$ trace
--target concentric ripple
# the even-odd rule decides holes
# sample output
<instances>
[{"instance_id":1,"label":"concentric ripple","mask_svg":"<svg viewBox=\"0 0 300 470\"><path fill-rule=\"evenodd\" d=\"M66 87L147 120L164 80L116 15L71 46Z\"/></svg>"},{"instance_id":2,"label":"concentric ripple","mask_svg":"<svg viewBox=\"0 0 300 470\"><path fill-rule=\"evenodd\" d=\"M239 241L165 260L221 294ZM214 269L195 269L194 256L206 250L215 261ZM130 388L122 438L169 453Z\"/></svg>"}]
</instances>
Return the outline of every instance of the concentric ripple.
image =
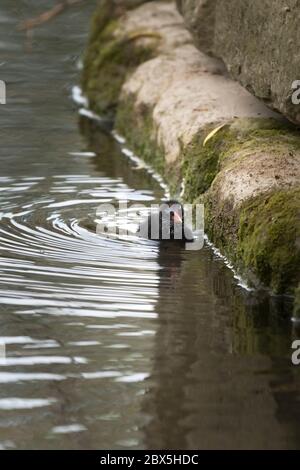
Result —
<instances>
[{"instance_id":1,"label":"concentric ripple","mask_svg":"<svg viewBox=\"0 0 300 470\"><path fill-rule=\"evenodd\" d=\"M0 449L112 449L145 448L149 449L254 448L298 448L299 444L300 369L291 366L291 342L296 334L296 326L289 323L283 304L241 289L222 259L208 245L198 253L163 247L134 237L111 239L96 231L97 209L101 203L138 202L148 204L159 201L167 192L160 179L129 150L123 138L94 132L102 122L99 118L87 127L86 120L96 117L88 108L78 110L71 101L72 88L80 105L86 105L78 87L78 66L88 33L89 20L97 0L80 2L26 36L16 27L21 20L37 16L51 7L49 0L19 0L17 9L10 0L0 0L1 41L0 78L8 83L8 104L1 106L0 187ZM118 211L117 225L129 224L123 212ZM78 119L89 138L83 138L78 129Z\"/></svg>"},{"instance_id":2,"label":"concentric ripple","mask_svg":"<svg viewBox=\"0 0 300 470\"><path fill-rule=\"evenodd\" d=\"M0 228L1 258L0 277L1 293L0 302L32 307L32 313L38 313L38 307L43 307L44 315L50 309L53 315L55 306L60 309L60 315L70 314L70 308L79 312L83 308L88 310L92 316L99 316L100 301L105 307L103 315L124 316L148 316L156 296L157 274L158 266L156 260L158 248L155 244L148 244L134 237L131 241L109 239L96 233L94 222L98 205L104 202L114 203L117 207L118 201L126 198L146 202L154 199L148 194L132 190L119 180L113 180L107 177L91 178L84 176L68 176L55 178L50 181L45 179L11 182L5 193L6 210L1 213ZM63 285L61 293L57 287L56 282L58 277ZM46 186L50 197L40 196ZM78 285L88 284L83 291L78 291ZM143 288L142 293L136 290L137 285ZM9 287L14 277L15 288ZM50 287L54 279L55 287ZM117 287L121 281L122 287Z\"/></svg>"},{"instance_id":3,"label":"concentric ripple","mask_svg":"<svg viewBox=\"0 0 300 470\"><path fill-rule=\"evenodd\" d=\"M158 248L156 244L144 242L135 237L130 240L112 240L95 232L96 208L105 201L118 205L119 201L125 199L146 203L155 199L151 191L131 190L120 177L114 179L107 176L91 177L87 175L60 175L56 177L8 179L2 178L0 182L0 201L2 209L0 216L0 303L2 331L0 338L0 351L5 347L6 357L0 357L0 381L3 395L0 399L0 409L8 411L16 410L15 426L22 415L21 410L49 408L54 410L60 400L55 393L49 396L49 383L63 382L75 384L75 389L87 381L110 381L121 384L133 383L140 384L149 374L149 357L137 354L137 346L141 341L145 349L151 348L157 317L155 306L158 295ZM9 384L17 383L23 395L10 397ZM34 392L37 382L39 392Z\"/></svg>"}]
</instances>

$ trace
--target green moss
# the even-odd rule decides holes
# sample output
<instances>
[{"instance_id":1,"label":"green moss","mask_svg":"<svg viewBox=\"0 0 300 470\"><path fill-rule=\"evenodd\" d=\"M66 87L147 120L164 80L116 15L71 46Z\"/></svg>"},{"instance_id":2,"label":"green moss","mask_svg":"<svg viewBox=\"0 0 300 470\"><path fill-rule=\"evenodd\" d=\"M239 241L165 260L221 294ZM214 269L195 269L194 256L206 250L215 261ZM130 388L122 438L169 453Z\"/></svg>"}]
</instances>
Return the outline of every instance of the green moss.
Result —
<instances>
[{"instance_id":1,"label":"green moss","mask_svg":"<svg viewBox=\"0 0 300 470\"><path fill-rule=\"evenodd\" d=\"M89 44L96 42L106 26L111 22L117 17L116 12L115 6L113 1L105 0L100 0L99 4L92 17L90 29Z\"/></svg>"},{"instance_id":2,"label":"green moss","mask_svg":"<svg viewBox=\"0 0 300 470\"><path fill-rule=\"evenodd\" d=\"M298 134L293 135L279 124L276 133L269 127L272 123L270 120L264 129L257 129L257 122L252 122L249 130L250 121L248 124L248 132L242 127L235 129L236 123L228 124L203 147L203 139L212 130L208 128L192 142L194 154L190 150L182 169L186 179L187 188L185 194L185 200L189 202L205 202L206 230L209 237L218 247L254 285L262 283L276 293L291 292L299 279L300 254L299 249L300 230L299 221L299 204L300 190L283 190L261 195L248 201L238 208L234 208L229 200L220 207L217 195L207 191L220 168L229 166L233 155L238 151L243 159L243 152L261 150L263 143L274 153L278 138L285 149L289 146L292 152L298 145ZM171 170L165 162L163 149L158 147L152 115L152 110L144 108L136 109L134 97L126 97L126 101L121 102L117 114L116 124L118 131L126 137L128 144L136 153L147 161L169 181L173 194L177 190L180 179L180 172Z\"/></svg>"},{"instance_id":3,"label":"green moss","mask_svg":"<svg viewBox=\"0 0 300 470\"><path fill-rule=\"evenodd\" d=\"M292 293L299 281L300 273L300 210L299 205L300 189L274 191L262 194L244 203L238 208L234 207L228 202L220 206L217 199L210 194L204 195L201 201L205 203L206 221L206 230L209 237L227 257L231 260L242 275L254 286L262 284L278 294L287 293Z\"/></svg>"},{"instance_id":4,"label":"green moss","mask_svg":"<svg viewBox=\"0 0 300 470\"><path fill-rule=\"evenodd\" d=\"M193 201L201 194L208 190L212 183L220 168L220 160L225 151L231 145L232 137L227 126L219 131L204 147L203 144L205 138L213 129L211 126L207 127L195 136L192 141L183 151L183 157L182 172L185 182L185 193L188 200Z\"/></svg>"},{"instance_id":5,"label":"green moss","mask_svg":"<svg viewBox=\"0 0 300 470\"><path fill-rule=\"evenodd\" d=\"M149 162L154 169L164 177L166 174L166 167L164 155L164 149L158 145L155 132L155 127L152 118L152 110L145 107L136 108L134 98L126 97L126 100L121 100L117 112L115 125L118 132L119 132L125 137L130 148L133 150L142 158L147 162Z\"/></svg>"},{"instance_id":6,"label":"green moss","mask_svg":"<svg viewBox=\"0 0 300 470\"><path fill-rule=\"evenodd\" d=\"M152 57L158 38L152 37L151 46L138 45L135 39L139 37L139 34L128 37L124 36L120 36L120 31L116 34L119 24L119 20L117 16L117 10L113 2L105 0L100 3L93 18L90 38L84 59L84 67L82 77L82 87L89 100L90 108L97 113L112 119L114 118L116 112L120 90L126 78L138 65Z\"/></svg>"},{"instance_id":7,"label":"green moss","mask_svg":"<svg viewBox=\"0 0 300 470\"><path fill-rule=\"evenodd\" d=\"M158 143L157 132L152 116L153 110L145 106L137 106L135 97L120 97L120 91L124 82L139 64L153 57L159 38L153 36L147 47L143 46L137 40L144 32L132 32L129 37L122 36L117 9L114 2L103 0L94 16L89 43L84 62L82 81L83 88L89 99L91 108L98 113L107 117L116 118L116 128L127 140L129 146L167 180L173 194L176 195L183 177L185 181L185 201L190 202L205 202L206 232L215 245L231 260L243 275L254 284L262 283L277 293L292 292L298 284L300 260L299 249L300 230L299 223L299 189L273 191L248 200L239 207L234 207L230 201L221 204L212 184L219 172L237 164L250 153L254 155L263 151L276 155L284 155L288 152L292 153L300 149L299 132L289 125L273 119L238 119L230 121L203 145L205 138L219 123L214 123L201 130L181 152L181 159L171 165L166 163L164 148ZM300 316L300 286L297 291L298 298L297 311Z\"/></svg>"},{"instance_id":8,"label":"green moss","mask_svg":"<svg viewBox=\"0 0 300 470\"><path fill-rule=\"evenodd\" d=\"M240 119L229 122L220 130L203 146L203 143L206 137L218 124L206 127L197 134L196 134L191 142L182 152L183 159L182 168L182 174L185 180L185 193L188 200L195 201L199 196L209 189L216 176L224 165L229 166L231 159L238 153L241 159L250 152L259 152L266 150L274 154L288 151L292 152L300 148L300 144L299 133L289 125L273 119Z\"/></svg>"},{"instance_id":9,"label":"green moss","mask_svg":"<svg viewBox=\"0 0 300 470\"><path fill-rule=\"evenodd\" d=\"M243 205L240 212L237 257L246 269L250 270L267 286L277 293L283 293L293 289L299 280L300 270L300 209L299 205L300 195L300 188L291 190L282 190L259 196Z\"/></svg>"}]
</instances>

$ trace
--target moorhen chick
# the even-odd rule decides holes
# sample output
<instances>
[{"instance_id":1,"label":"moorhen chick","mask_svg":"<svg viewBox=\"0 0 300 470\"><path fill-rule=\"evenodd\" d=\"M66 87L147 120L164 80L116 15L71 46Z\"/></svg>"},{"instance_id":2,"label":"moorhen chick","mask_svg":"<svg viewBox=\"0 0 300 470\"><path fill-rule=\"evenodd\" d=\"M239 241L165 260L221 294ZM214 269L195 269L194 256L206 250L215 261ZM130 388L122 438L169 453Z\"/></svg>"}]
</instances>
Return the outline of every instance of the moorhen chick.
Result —
<instances>
[{"instance_id":1,"label":"moorhen chick","mask_svg":"<svg viewBox=\"0 0 300 470\"><path fill-rule=\"evenodd\" d=\"M163 201L159 207L159 211L152 211L145 221L141 223L137 233L139 237L154 240L165 241L190 242L195 241L191 227L185 226L184 219L184 208L177 200Z\"/></svg>"}]
</instances>

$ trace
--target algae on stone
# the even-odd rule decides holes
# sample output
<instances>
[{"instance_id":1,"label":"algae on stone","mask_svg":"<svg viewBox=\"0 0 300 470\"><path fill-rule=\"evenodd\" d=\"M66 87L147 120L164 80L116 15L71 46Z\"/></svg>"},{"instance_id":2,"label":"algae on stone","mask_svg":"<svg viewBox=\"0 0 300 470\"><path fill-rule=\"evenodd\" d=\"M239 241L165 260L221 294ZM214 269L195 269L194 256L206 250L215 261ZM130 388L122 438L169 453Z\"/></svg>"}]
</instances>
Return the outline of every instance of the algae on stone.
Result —
<instances>
[{"instance_id":1,"label":"algae on stone","mask_svg":"<svg viewBox=\"0 0 300 470\"><path fill-rule=\"evenodd\" d=\"M229 166L233 156L237 156L242 159L244 154L263 150L274 153L300 150L300 140L299 133L292 126L274 119L252 119L241 119L233 120L229 122L203 146L204 139L208 134L218 123L206 127L196 134L190 143L182 150L182 176L185 181L185 194L188 199L193 201L202 194L209 189L212 183L219 172L225 165Z\"/></svg>"},{"instance_id":2,"label":"algae on stone","mask_svg":"<svg viewBox=\"0 0 300 470\"><path fill-rule=\"evenodd\" d=\"M141 44L138 40L144 33L139 31L129 36L120 34L118 10L114 2L106 0L102 0L92 19L92 29L84 60L84 67L82 77L82 87L89 101L90 108L97 113L113 120L117 108L119 95L123 84L128 76L138 65L152 57L155 44L160 38L152 36L152 45Z\"/></svg>"},{"instance_id":3,"label":"algae on stone","mask_svg":"<svg viewBox=\"0 0 300 470\"><path fill-rule=\"evenodd\" d=\"M240 111L233 114L223 107L224 113L211 112L217 102L219 86L209 90L213 99L204 105L205 93L196 94L206 81L198 83L198 76L207 79L206 60L197 58L199 64L194 66L194 50L185 69L186 55L192 46L183 48L181 54L174 54L173 47L183 47L180 41L172 43L172 48L168 51L169 44L165 37L162 42L165 47L159 51L159 60L147 61L156 55L159 28L156 22L155 33L127 28L127 33L122 35L122 21L115 9L105 1L105 10L99 9L96 15L85 62L83 85L93 111L116 118L115 127L127 140L128 145L166 179L173 194L177 194L183 178L185 183L184 200L188 202L205 202L206 231L210 239L252 285L263 285L276 293L293 293L299 281L299 172L300 146L299 131L282 121L272 118L256 107L251 98L243 95L243 103ZM153 2L152 16L159 22L159 12L163 2ZM213 129L224 123L224 126L203 145L205 139ZM176 142L175 158L167 158L172 142ZM147 23L139 10L138 18L145 27ZM138 40L144 33L150 41ZM211 77L219 82L219 76L212 73ZM170 29L164 24L164 34ZM189 113L191 105L196 113ZM138 68L143 61L148 62ZM170 27L175 28L173 20ZM183 34L181 25L178 30ZM173 30L173 39L177 37Z\"/></svg>"},{"instance_id":4,"label":"algae on stone","mask_svg":"<svg viewBox=\"0 0 300 470\"><path fill-rule=\"evenodd\" d=\"M152 110L145 107L140 107L138 110L135 103L134 97L126 96L126 100L121 97L116 116L115 127L126 139L129 146L133 150L141 157L153 167L156 171L162 175L166 175L166 167L163 148L158 145L157 141L157 137L155 133L155 129L152 118Z\"/></svg>"},{"instance_id":5,"label":"algae on stone","mask_svg":"<svg viewBox=\"0 0 300 470\"><path fill-rule=\"evenodd\" d=\"M300 210L299 205L300 189L296 188L291 190L271 191L245 201L241 206L233 208L229 200L222 204L209 193L205 194L202 200L205 204L206 218L206 229L209 236L223 253L233 262L239 273L247 279L251 285L257 287L261 284L277 294L288 293L292 294L299 281L300 273Z\"/></svg>"},{"instance_id":6,"label":"algae on stone","mask_svg":"<svg viewBox=\"0 0 300 470\"><path fill-rule=\"evenodd\" d=\"M299 206L300 194L300 189L292 189L290 190L273 192L269 194L263 194L244 204L241 209L238 235L237 258L241 260L246 269L252 271L263 284L270 287L273 292L281 294L288 292L292 293L299 279L300 273L300 210Z\"/></svg>"},{"instance_id":7,"label":"algae on stone","mask_svg":"<svg viewBox=\"0 0 300 470\"><path fill-rule=\"evenodd\" d=\"M200 131L183 151L182 175L185 182L185 197L188 201L205 203L205 225L208 236L246 278L254 285L261 283L276 293L292 292L299 280L300 271L300 190L295 181L285 186L271 186L268 190L262 189L261 193L253 193L250 198L233 200L238 188L232 188L232 197L219 194L223 189L222 178L227 178L233 167L237 173L249 156L256 166L255 171L259 173L259 168L268 158L254 160L257 151L277 155L286 166L285 155L299 153L300 143L298 132L289 125L270 119L252 119L242 120L238 119L229 123L213 136L204 147L202 142L213 126ZM280 175L274 175L274 183L276 183ZM251 184L251 172L249 179Z\"/></svg>"}]
</instances>

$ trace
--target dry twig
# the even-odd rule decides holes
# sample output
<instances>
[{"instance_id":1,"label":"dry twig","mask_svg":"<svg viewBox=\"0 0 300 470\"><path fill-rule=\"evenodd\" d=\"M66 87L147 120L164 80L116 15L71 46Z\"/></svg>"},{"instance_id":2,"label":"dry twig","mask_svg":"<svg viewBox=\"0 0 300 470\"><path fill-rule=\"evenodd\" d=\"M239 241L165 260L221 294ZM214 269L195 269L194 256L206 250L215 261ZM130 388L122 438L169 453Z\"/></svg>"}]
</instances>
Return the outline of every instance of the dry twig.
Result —
<instances>
[{"instance_id":1,"label":"dry twig","mask_svg":"<svg viewBox=\"0 0 300 470\"><path fill-rule=\"evenodd\" d=\"M55 17L61 13L67 8L72 5L84 0L64 0L59 3L49 10L48 10L36 17L26 20L22 22L18 25L17 29L21 31L26 31L30 30L47 22Z\"/></svg>"}]
</instances>

